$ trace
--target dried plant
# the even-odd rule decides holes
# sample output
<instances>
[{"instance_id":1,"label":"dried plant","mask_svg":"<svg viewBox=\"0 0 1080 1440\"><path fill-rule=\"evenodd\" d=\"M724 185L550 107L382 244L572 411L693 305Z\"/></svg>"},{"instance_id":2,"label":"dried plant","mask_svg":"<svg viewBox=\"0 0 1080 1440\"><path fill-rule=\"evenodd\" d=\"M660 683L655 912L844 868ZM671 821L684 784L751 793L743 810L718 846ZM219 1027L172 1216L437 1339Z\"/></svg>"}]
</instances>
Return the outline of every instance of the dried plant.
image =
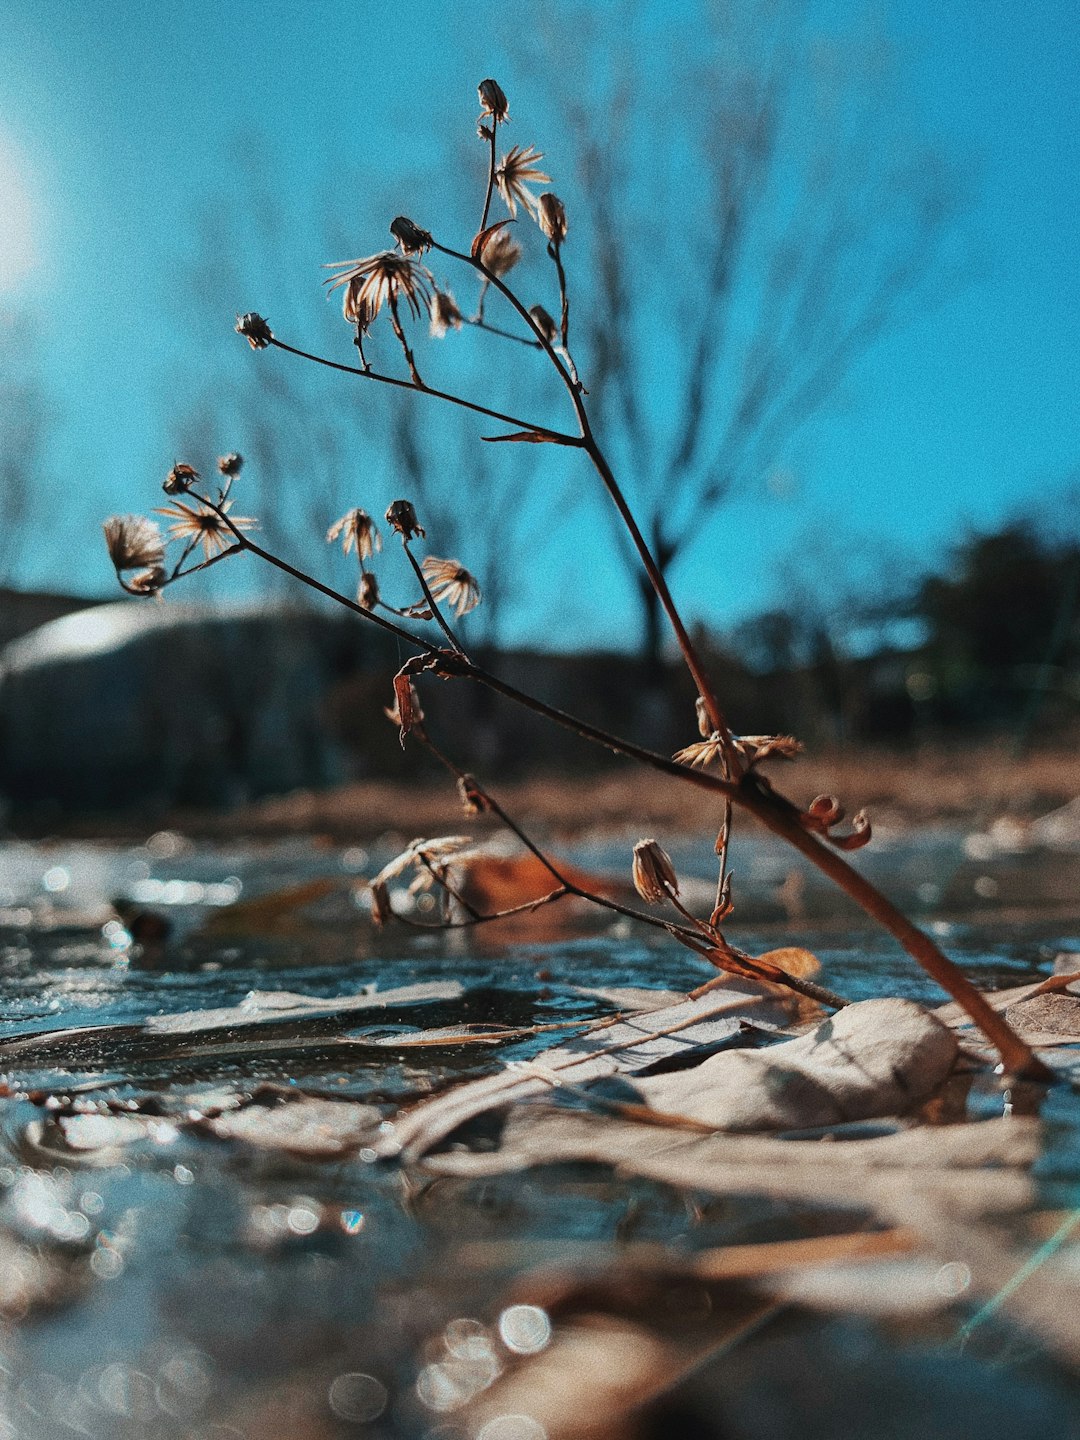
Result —
<instances>
[{"instance_id":1,"label":"dried plant","mask_svg":"<svg viewBox=\"0 0 1080 1440\"><path fill-rule=\"evenodd\" d=\"M749 812L826 874L902 945L965 1010L999 1051L1008 1070L1033 1076L1044 1072L1029 1048L934 942L845 860L843 852L868 843L871 825L860 811L847 832L837 832L845 813L837 800L823 795L804 810L781 795L757 768L766 758L793 758L801 747L791 736L738 736L733 732L662 571L599 441L572 354L568 280L562 254L572 235L565 206L551 190L534 199L527 184L549 183L535 146L514 147L497 163L497 129L510 118L508 100L495 80L481 82L478 134L488 147L486 184L477 230L469 243L454 247L408 217L396 216L389 229L399 248L335 266L329 290L340 288L361 364L352 365L300 349L276 337L266 319L251 311L235 327L255 350L275 349L352 377L441 401L499 424L501 432L481 437L491 443L551 444L582 453L607 492L695 684L698 739L669 758L560 711L476 664L455 627L481 602L476 580L458 560L414 556L412 547L426 535L411 501L395 500L385 514L411 569L420 595L391 606L369 567L381 542L370 515L355 507L330 527L326 538L357 554L361 575L358 599L340 593L251 538L252 520L230 514L229 488L240 467L239 457L228 456L217 466L225 482L214 494L198 491L199 475L190 465L175 465L164 483L167 494L189 496L160 511L171 520L168 540L182 547L171 573L164 565L165 542L154 524L128 516L106 521L108 544L118 573L142 569L125 587L134 594L156 593L176 579L241 552L252 554L394 636L414 652L394 678L391 717L404 746L410 737L428 748L456 781L468 815L486 812L500 822L551 878L550 891L512 910L481 912L463 894L456 875L472 840L455 837L415 842L371 884L373 918L419 923L393 909L388 882L408 868L442 896L440 925L477 924L573 896L666 931L719 969L786 986L836 1009L844 998L732 945L721 928L735 908L728 863L733 807ZM592 890L547 855L480 782L443 753L430 733L417 682L430 675L446 680L468 678L599 745L695 787L718 807L716 900L707 921L684 908L673 863L655 839L636 845L631 869L636 890L648 906L672 908L674 917L634 908ZM426 316L439 338L465 322L447 287L416 257L422 255L459 266L479 282L476 326L524 343L554 370L566 393L574 427L560 430L423 382L404 325ZM527 304L505 279L523 250L510 231L519 203L535 224L520 233L526 244L530 230L553 264L558 320L538 302ZM374 369L364 354L364 340L384 311L404 356L407 377ZM512 331L485 322L482 301L490 291L506 302ZM500 220L489 219L496 193L511 214ZM434 622L441 634L422 633L403 621ZM205 558L190 567L187 560L201 543Z\"/></svg>"}]
</instances>

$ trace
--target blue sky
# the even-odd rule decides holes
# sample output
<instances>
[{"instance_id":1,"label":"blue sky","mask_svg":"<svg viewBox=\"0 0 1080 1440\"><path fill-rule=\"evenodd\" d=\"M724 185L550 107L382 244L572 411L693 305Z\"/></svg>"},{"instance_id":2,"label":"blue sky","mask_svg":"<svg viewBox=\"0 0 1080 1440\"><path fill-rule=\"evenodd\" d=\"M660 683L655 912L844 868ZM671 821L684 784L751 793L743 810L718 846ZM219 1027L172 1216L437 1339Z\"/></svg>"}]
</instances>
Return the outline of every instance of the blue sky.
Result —
<instances>
[{"instance_id":1,"label":"blue sky","mask_svg":"<svg viewBox=\"0 0 1080 1440\"><path fill-rule=\"evenodd\" d=\"M391 178L456 124L469 140L477 79L496 74L513 97L514 141L542 143L554 165L559 141L528 129L529 116L543 111L543 88L510 44L517 29L547 16L569 80L586 89L568 5L503 4L494 34L485 31L483 7L447 0L393 7L365 0L241 3L237 0L0 0L0 222L0 312L28 312L38 320L52 412L50 518L24 552L17 578L26 584L109 593L112 578L96 537L100 515L156 505L158 479L175 456L185 390L197 391L209 344L220 345L226 367L259 363L225 325L211 341L188 316L184 283L208 199L216 200L223 247L259 222L240 208L229 214L230 155L259 139L284 210L305 214L314 186L337 186L337 228L349 235L352 214L366 218L352 255L382 247L383 231L369 228L373 196L393 195ZM853 0L823 0L818 8L823 26L875 25L898 44L906 93L925 130L970 162L975 202L966 223L974 259L969 280L937 308L877 345L796 449L798 485L786 501L747 495L729 511L737 549L722 573L699 551L675 575L690 612L725 626L777 598L777 563L810 530L882 540L918 564L972 524L989 525L1020 508L1045 508L1080 465L1080 282L1076 242L1080 227L1080 27L1070 0L1022 6L1002 0L886 0L871 10ZM572 586L575 602L562 608L568 640L630 639L633 622L601 558ZM338 255L283 241L283 273L296 285L298 329L310 304L312 336L325 334L317 265ZM656 2L638 28L611 41L648 51L652 28L679 27L687 7ZM508 615L507 638L536 637L527 597ZM245 294L230 301L233 311L264 302Z\"/></svg>"}]
</instances>

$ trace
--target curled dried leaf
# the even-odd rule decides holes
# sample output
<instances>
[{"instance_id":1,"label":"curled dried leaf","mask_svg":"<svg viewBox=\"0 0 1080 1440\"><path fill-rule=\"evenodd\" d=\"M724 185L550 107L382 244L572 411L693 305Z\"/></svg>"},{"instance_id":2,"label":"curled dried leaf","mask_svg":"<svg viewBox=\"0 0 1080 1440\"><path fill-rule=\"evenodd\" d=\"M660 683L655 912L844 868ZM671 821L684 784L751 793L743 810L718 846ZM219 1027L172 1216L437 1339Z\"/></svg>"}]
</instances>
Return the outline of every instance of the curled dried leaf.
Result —
<instances>
[{"instance_id":1,"label":"curled dried leaf","mask_svg":"<svg viewBox=\"0 0 1080 1440\"><path fill-rule=\"evenodd\" d=\"M534 430L526 430L504 435L482 436L481 439L488 443L563 443L556 436L539 432Z\"/></svg>"},{"instance_id":2,"label":"curled dried leaf","mask_svg":"<svg viewBox=\"0 0 1080 1440\"><path fill-rule=\"evenodd\" d=\"M872 838L872 828L870 820L865 811L859 811L852 819L852 828L850 833L842 836L838 836L830 833L828 837L832 844L843 851L851 851L861 848L870 842Z\"/></svg>"},{"instance_id":3,"label":"curled dried leaf","mask_svg":"<svg viewBox=\"0 0 1080 1440\"><path fill-rule=\"evenodd\" d=\"M394 678L393 684L395 700L393 709L387 711L388 717L399 726L399 743L404 749L405 740L410 731L423 723L424 716L417 692L411 678L407 673L399 672Z\"/></svg>"},{"instance_id":4,"label":"curled dried leaf","mask_svg":"<svg viewBox=\"0 0 1080 1440\"><path fill-rule=\"evenodd\" d=\"M837 848L846 851L858 849L867 844L872 837L871 823L865 811L860 810L853 818L851 831L844 835L833 834L833 828L844 819L845 810L836 797L829 795L817 796L800 818L803 827L812 832L820 834Z\"/></svg>"},{"instance_id":5,"label":"curled dried leaf","mask_svg":"<svg viewBox=\"0 0 1080 1440\"><path fill-rule=\"evenodd\" d=\"M844 818L845 812L837 797L827 794L823 794L816 797L811 803L806 812L806 819L810 822L807 827L824 831Z\"/></svg>"}]
</instances>

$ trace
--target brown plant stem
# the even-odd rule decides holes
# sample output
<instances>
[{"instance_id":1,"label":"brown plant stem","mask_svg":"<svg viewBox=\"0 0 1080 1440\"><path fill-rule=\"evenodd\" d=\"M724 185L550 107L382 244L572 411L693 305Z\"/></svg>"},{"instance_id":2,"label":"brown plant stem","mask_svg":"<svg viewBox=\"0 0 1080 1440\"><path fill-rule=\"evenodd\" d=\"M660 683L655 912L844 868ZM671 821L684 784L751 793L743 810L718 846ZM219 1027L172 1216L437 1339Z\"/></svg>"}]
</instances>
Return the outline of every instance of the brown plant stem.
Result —
<instances>
[{"instance_id":1,"label":"brown plant stem","mask_svg":"<svg viewBox=\"0 0 1080 1440\"><path fill-rule=\"evenodd\" d=\"M423 383L416 366L414 357L404 332L398 311L396 292L392 288L389 295L389 305L392 328L403 350L413 386L419 389L423 389Z\"/></svg>"},{"instance_id":2,"label":"brown plant stem","mask_svg":"<svg viewBox=\"0 0 1080 1440\"><path fill-rule=\"evenodd\" d=\"M464 659L468 658L464 649L443 614L431 591L421 566L417 561L411 550L408 537L403 535L402 540L403 548L413 570L434 618L456 653Z\"/></svg>"},{"instance_id":3,"label":"brown plant stem","mask_svg":"<svg viewBox=\"0 0 1080 1440\"><path fill-rule=\"evenodd\" d=\"M689 927L676 924L581 887L567 877L543 850L473 776L469 776L433 742L421 727L417 737L457 780L469 780L473 790L482 800L485 806L547 870L559 887L553 894L571 895L632 920L665 930L721 969L718 953L722 950L711 928L692 914L673 896L668 894L672 905L690 923ZM765 982L784 986L835 1010L845 1008L850 1002L836 993L773 966L759 968L754 958L742 952L731 951L740 966Z\"/></svg>"},{"instance_id":4,"label":"brown plant stem","mask_svg":"<svg viewBox=\"0 0 1080 1440\"><path fill-rule=\"evenodd\" d=\"M274 337L268 343L278 349L321 366L393 387L415 391L491 418L519 429L532 431L545 437L549 442L582 449L581 437L554 430L542 425L497 411L448 392L442 391L425 384L382 374L371 369L348 365L292 346Z\"/></svg>"},{"instance_id":5,"label":"brown plant stem","mask_svg":"<svg viewBox=\"0 0 1080 1440\"><path fill-rule=\"evenodd\" d=\"M684 659L704 704L712 729L720 734L725 752L731 751L731 732L707 674L675 605L666 581L647 543L604 455L593 433L579 384L560 359L528 310L513 291L479 259L434 242L434 248L476 270L502 293L536 337L562 380L573 404L580 431L579 443L584 448L607 490L629 534L643 566L669 621Z\"/></svg>"},{"instance_id":6,"label":"brown plant stem","mask_svg":"<svg viewBox=\"0 0 1080 1440\"><path fill-rule=\"evenodd\" d=\"M492 113L490 117L490 144L488 176L484 204L478 234L482 233L487 226L489 213L494 189L496 165L497 121Z\"/></svg>"},{"instance_id":7,"label":"brown plant stem","mask_svg":"<svg viewBox=\"0 0 1080 1440\"><path fill-rule=\"evenodd\" d=\"M230 522L228 515L206 497L195 496L216 512L239 546L418 649L451 672L468 677L597 744L706 791L726 797L755 816L769 830L787 840L902 945L909 955L960 1005L1000 1052L1006 1069L1015 1074L1046 1082L1055 1077L940 948L838 853L803 828L797 807L749 770L736 782L709 775L601 730L519 690L462 657L443 652L429 642L362 606L253 542Z\"/></svg>"},{"instance_id":8,"label":"brown plant stem","mask_svg":"<svg viewBox=\"0 0 1080 1440\"><path fill-rule=\"evenodd\" d=\"M1053 1075L944 953L870 882L803 828L795 807L771 790L759 786L746 772L735 786L731 798L757 816L770 830L783 837L826 874L895 938L941 986L958 1001L1001 1053L1006 1069L1046 1080ZM560 376L574 406L583 446L623 521L674 632L713 729L722 736L726 770L734 757L731 733L704 668L677 609L663 573L656 562L595 436L579 389L529 313L513 291L479 261L435 243L435 247L478 270L496 286L538 338Z\"/></svg>"}]
</instances>

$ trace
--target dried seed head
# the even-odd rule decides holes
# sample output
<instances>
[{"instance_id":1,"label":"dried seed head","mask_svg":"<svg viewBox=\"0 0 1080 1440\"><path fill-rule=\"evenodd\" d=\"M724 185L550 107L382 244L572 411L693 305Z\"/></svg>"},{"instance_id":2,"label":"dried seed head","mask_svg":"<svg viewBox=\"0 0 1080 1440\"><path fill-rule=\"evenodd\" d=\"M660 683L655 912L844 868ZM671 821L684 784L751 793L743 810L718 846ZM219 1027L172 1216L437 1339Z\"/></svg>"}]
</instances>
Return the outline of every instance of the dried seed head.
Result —
<instances>
[{"instance_id":1,"label":"dried seed head","mask_svg":"<svg viewBox=\"0 0 1080 1440\"><path fill-rule=\"evenodd\" d=\"M478 87L478 95L482 113L490 115L496 123L505 122L509 117L507 98L498 83L493 79L488 78L481 81Z\"/></svg>"},{"instance_id":2,"label":"dried seed head","mask_svg":"<svg viewBox=\"0 0 1080 1440\"><path fill-rule=\"evenodd\" d=\"M469 774L465 774L459 777L457 784L458 791L466 814L474 816L484 812L490 808L488 800L473 776Z\"/></svg>"},{"instance_id":3,"label":"dried seed head","mask_svg":"<svg viewBox=\"0 0 1080 1440\"><path fill-rule=\"evenodd\" d=\"M430 332L433 338L443 338L450 328L460 331L464 318L452 295L435 288L430 310Z\"/></svg>"},{"instance_id":4,"label":"dried seed head","mask_svg":"<svg viewBox=\"0 0 1080 1440\"><path fill-rule=\"evenodd\" d=\"M367 571L361 576L357 597L358 602L362 608L371 610L376 608L380 599L378 585L376 577L373 572Z\"/></svg>"},{"instance_id":5,"label":"dried seed head","mask_svg":"<svg viewBox=\"0 0 1080 1440\"><path fill-rule=\"evenodd\" d=\"M389 861L377 875L371 886L384 885L402 875L407 869L424 867L421 873L421 885L430 885L432 871L445 875L454 861L473 848L474 842L471 836L443 836L429 839L417 838L410 842L403 851ZM411 890L417 885L414 880Z\"/></svg>"},{"instance_id":6,"label":"dried seed head","mask_svg":"<svg viewBox=\"0 0 1080 1440\"><path fill-rule=\"evenodd\" d=\"M670 858L654 839L643 839L636 844L633 851L632 875L635 888L642 899L651 904L659 904L679 894L679 882Z\"/></svg>"},{"instance_id":7,"label":"dried seed head","mask_svg":"<svg viewBox=\"0 0 1080 1440\"><path fill-rule=\"evenodd\" d=\"M542 305L537 304L529 308L529 313L537 327L544 337L548 344L554 344L558 333L555 321Z\"/></svg>"},{"instance_id":8,"label":"dried seed head","mask_svg":"<svg viewBox=\"0 0 1080 1440\"><path fill-rule=\"evenodd\" d=\"M424 309L430 306L433 278L429 269L407 256L391 250L349 262L334 262L326 267L339 272L325 281L329 294L339 287L344 287L343 311L345 319L366 329L378 314L383 304L391 300L404 300L414 317L419 319Z\"/></svg>"},{"instance_id":9,"label":"dried seed head","mask_svg":"<svg viewBox=\"0 0 1080 1440\"><path fill-rule=\"evenodd\" d=\"M348 554L355 550L361 562L382 548L381 537L372 519L363 509L353 508L348 511L328 529L326 536L327 543L332 543L341 537L344 553Z\"/></svg>"},{"instance_id":10,"label":"dried seed head","mask_svg":"<svg viewBox=\"0 0 1080 1440\"><path fill-rule=\"evenodd\" d=\"M535 147L522 147L514 146L501 160L495 171L496 185L512 216L516 216L518 203L523 204L528 211L535 216L537 209L537 198L529 188L529 184L550 184L550 177L536 166L543 156Z\"/></svg>"},{"instance_id":11,"label":"dried seed head","mask_svg":"<svg viewBox=\"0 0 1080 1440\"><path fill-rule=\"evenodd\" d=\"M246 337L252 349L266 348L273 340L272 332L266 320L256 312L249 312L237 318L235 328L236 332Z\"/></svg>"},{"instance_id":12,"label":"dried seed head","mask_svg":"<svg viewBox=\"0 0 1080 1440\"><path fill-rule=\"evenodd\" d=\"M548 192L539 197L537 219L542 231L554 245L559 246L567 235L567 219L564 205L554 193Z\"/></svg>"},{"instance_id":13,"label":"dried seed head","mask_svg":"<svg viewBox=\"0 0 1080 1440\"><path fill-rule=\"evenodd\" d=\"M385 518L388 524L407 541L414 536L424 537L426 532L419 524L414 507L410 501L402 499L392 502L386 512Z\"/></svg>"},{"instance_id":14,"label":"dried seed head","mask_svg":"<svg viewBox=\"0 0 1080 1440\"><path fill-rule=\"evenodd\" d=\"M226 500L215 511L202 504L196 509L177 501L171 506L158 508L156 512L169 518L168 539L201 543L206 560L236 544L236 537L223 520L223 513L230 509L233 502ZM231 525L240 530L252 529L258 523L251 517L229 516Z\"/></svg>"},{"instance_id":15,"label":"dried seed head","mask_svg":"<svg viewBox=\"0 0 1080 1440\"><path fill-rule=\"evenodd\" d=\"M125 588L130 592L142 595L158 595L165 585L167 577L164 566L156 566L136 573L126 583Z\"/></svg>"},{"instance_id":16,"label":"dried seed head","mask_svg":"<svg viewBox=\"0 0 1080 1440\"><path fill-rule=\"evenodd\" d=\"M174 465L166 477L162 487L166 494L172 495L184 493L189 489L192 483L200 478L199 473L191 465L179 463Z\"/></svg>"},{"instance_id":17,"label":"dried seed head","mask_svg":"<svg viewBox=\"0 0 1080 1440\"><path fill-rule=\"evenodd\" d=\"M696 768L705 768L716 760L724 757L724 742L719 732L713 732L701 742L696 742L676 752L673 757L675 761Z\"/></svg>"},{"instance_id":18,"label":"dried seed head","mask_svg":"<svg viewBox=\"0 0 1080 1440\"><path fill-rule=\"evenodd\" d=\"M217 468L222 475L227 478L235 478L241 471L243 464L243 457L237 453L233 452L219 458L217 462Z\"/></svg>"},{"instance_id":19,"label":"dried seed head","mask_svg":"<svg viewBox=\"0 0 1080 1440\"><path fill-rule=\"evenodd\" d=\"M418 255L430 250L434 242L431 233L416 225L411 219L404 216L398 216L390 223L390 232L397 241L405 255Z\"/></svg>"},{"instance_id":20,"label":"dried seed head","mask_svg":"<svg viewBox=\"0 0 1080 1440\"><path fill-rule=\"evenodd\" d=\"M145 517L133 515L108 517L103 526L109 556L117 573L134 569L155 569L164 564L164 542L157 524Z\"/></svg>"},{"instance_id":21,"label":"dried seed head","mask_svg":"<svg viewBox=\"0 0 1080 1440\"><path fill-rule=\"evenodd\" d=\"M484 266L495 275L501 277L510 271L520 259L522 254L521 248L504 228L499 228L482 246L480 258Z\"/></svg>"},{"instance_id":22,"label":"dried seed head","mask_svg":"<svg viewBox=\"0 0 1080 1440\"><path fill-rule=\"evenodd\" d=\"M458 618L476 608L481 599L480 588L475 578L456 560L449 560L427 555L422 562L421 568L435 601L448 603Z\"/></svg>"},{"instance_id":23,"label":"dried seed head","mask_svg":"<svg viewBox=\"0 0 1080 1440\"><path fill-rule=\"evenodd\" d=\"M802 752L803 746L795 737L787 735L761 736L760 735L732 737L735 748L742 756L750 768L768 758L773 757L792 759Z\"/></svg>"}]
</instances>

